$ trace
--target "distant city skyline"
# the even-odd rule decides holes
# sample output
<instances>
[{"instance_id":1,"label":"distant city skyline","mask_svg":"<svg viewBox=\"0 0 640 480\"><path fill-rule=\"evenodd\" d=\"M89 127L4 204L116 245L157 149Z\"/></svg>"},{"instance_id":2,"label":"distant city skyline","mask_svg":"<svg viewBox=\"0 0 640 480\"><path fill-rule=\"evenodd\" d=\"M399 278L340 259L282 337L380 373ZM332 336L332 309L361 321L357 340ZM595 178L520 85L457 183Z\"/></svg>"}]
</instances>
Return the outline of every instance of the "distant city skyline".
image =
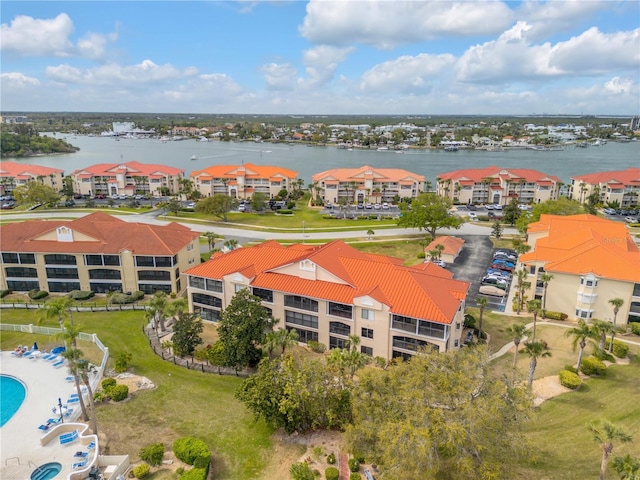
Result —
<instances>
[{"instance_id":1,"label":"distant city skyline","mask_svg":"<svg viewBox=\"0 0 640 480\"><path fill-rule=\"evenodd\" d=\"M256 114L389 115L608 115L635 116L640 114L640 1L534 1L512 2L482 1L275 1L143 1L138 2L28 1L3 1L0 43L2 59L0 106L3 111L33 111Z\"/></svg>"}]
</instances>

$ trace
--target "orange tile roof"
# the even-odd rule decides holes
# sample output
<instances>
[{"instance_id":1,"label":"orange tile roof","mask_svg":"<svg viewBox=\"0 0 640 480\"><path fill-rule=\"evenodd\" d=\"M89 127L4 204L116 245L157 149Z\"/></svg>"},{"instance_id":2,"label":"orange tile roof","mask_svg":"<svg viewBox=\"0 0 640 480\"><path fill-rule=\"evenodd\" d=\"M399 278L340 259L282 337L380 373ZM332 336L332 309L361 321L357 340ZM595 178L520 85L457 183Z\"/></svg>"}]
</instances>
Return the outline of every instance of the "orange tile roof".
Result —
<instances>
[{"instance_id":1,"label":"orange tile roof","mask_svg":"<svg viewBox=\"0 0 640 480\"><path fill-rule=\"evenodd\" d=\"M522 179L528 182L535 182L543 180L548 180L556 182L561 181L558 177L534 170L530 169L508 169L495 166L488 166L490 167L475 169L464 169L442 173L437 176L438 180L472 180L475 182L480 182L484 179L489 178L501 178L506 181L517 182ZM504 170L506 174L502 173Z\"/></svg>"},{"instance_id":2,"label":"orange tile roof","mask_svg":"<svg viewBox=\"0 0 640 480\"><path fill-rule=\"evenodd\" d=\"M587 273L592 273L601 277L632 282L640 282L640 251L628 232L624 224L587 214L569 216L541 215L540 221L530 224L528 233L548 232L547 236L538 239L533 249L520 257L520 262L545 262L545 271L566 273L579 275Z\"/></svg>"},{"instance_id":3,"label":"orange tile roof","mask_svg":"<svg viewBox=\"0 0 640 480\"><path fill-rule=\"evenodd\" d=\"M184 274L219 279L237 272L249 277L251 286L296 294L348 304L352 304L354 298L368 295L389 306L392 313L448 324L452 322L461 302L465 298L469 283L452 279L450 273L442 269L421 265L414 267L403 267L400 259L364 253L339 240L320 246L295 245L287 248L274 241L267 242L251 247L237 249L225 254L217 254L209 261L187 270ZM305 260L313 262L316 269L321 269L336 278L335 281L307 279L284 273L283 268Z\"/></svg>"},{"instance_id":4,"label":"orange tile roof","mask_svg":"<svg viewBox=\"0 0 640 480\"><path fill-rule=\"evenodd\" d=\"M59 173L63 174L64 170L53 168L30 164L26 164L3 160L0 164L0 176L5 177L16 177L20 175L27 175L30 177L36 177L40 175L47 176L51 174Z\"/></svg>"},{"instance_id":5,"label":"orange tile roof","mask_svg":"<svg viewBox=\"0 0 640 480\"><path fill-rule=\"evenodd\" d=\"M425 178L424 176L400 169L376 168L366 165L359 168L346 168L332 169L317 173L312 176L312 180L317 182L334 180L341 181L354 181L359 179L372 178L375 180L386 182L399 182L403 180L410 180L420 182L424 182ZM368 174L368 170L372 172L372 175Z\"/></svg>"},{"instance_id":6,"label":"orange tile roof","mask_svg":"<svg viewBox=\"0 0 640 480\"><path fill-rule=\"evenodd\" d=\"M285 178L294 179L298 177L298 172L280 167L276 166L256 165L247 162L246 164L233 166L227 165L213 165L200 170L194 171L189 175L192 177L198 177L201 175L207 175L216 178L231 178L235 179L239 176L243 176L249 178L263 178L267 179L276 178L280 179Z\"/></svg>"},{"instance_id":7,"label":"orange tile roof","mask_svg":"<svg viewBox=\"0 0 640 480\"><path fill-rule=\"evenodd\" d=\"M156 164L145 164L135 161L131 161L125 163L97 164L73 171L70 175L90 174L94 176L113 176L117 173L124 173L130 176L141 176L162 175L179 176L183 174L184 170L168 166Z\"/></svg>"},{"instance_id":8,"label":"orange tile roof","mask_svg":"<svg viewBox=\"0 0 640 480\"><path fill-rule=\"evenodd\" d=\"M5 252L64 253L90 253L117 254L127 249L137 255L175 255L191 241L198 238L200 234L176 223L170 223L165 226L158 226L124 221L102 212L96 212L74 220L33 220L7 224L0 226L0 249ZM74 231L90 237L91 241L60 242L53 240L40 240L39 238L61 226L65 226ZM125 229L127 234L123 235Z\"/></svg>"},{"instance_id":9,"label":"orange tile roof","mask_svg":"<svg viewBox=\"0 0 640 480\"><path fill-rule=\"evenodd\" d=\"M640 185L640 168L627 168L629 169L618 171L607 171L573 176L572 179L578 181L582 181L588 184L617 183L625 185Z\"/></svg>"},{"instance_id":10,"label":"orange tile roof","mask_svg":"<svg viewBox=\"0 0 640 480\"><path fill-rule=\"evenodd\" d=\"M441 236L433 240L426 248L425 246L425 251L434 250L437 245L443 245L444 247L443 254L457 255L465 243L465 240L457 237L451 236Z\"/></svg>"}]
</instances>

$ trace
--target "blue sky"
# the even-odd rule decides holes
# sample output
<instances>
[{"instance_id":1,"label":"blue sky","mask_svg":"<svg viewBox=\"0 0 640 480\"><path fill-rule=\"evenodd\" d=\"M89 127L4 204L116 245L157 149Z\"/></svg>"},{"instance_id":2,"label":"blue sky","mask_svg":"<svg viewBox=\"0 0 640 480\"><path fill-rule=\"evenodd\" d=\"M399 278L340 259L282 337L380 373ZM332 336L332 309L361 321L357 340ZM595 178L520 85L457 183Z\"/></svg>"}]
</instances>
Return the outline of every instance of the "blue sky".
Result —
<instances>
[{"instance_id":1,"label":"blue sky","mask_svg":"<svg viewBox=\"0 0 640 480\"><path fill-rule=\"evenodd\" d=\"M3 111L84 111L176 113L334 114L553 114L638 115L640 111L640 1L581 0L505 2L485 1L289 1L174 1L44 2L3 0L1 14L1 107Z\"/></svg>"}]
</instances>

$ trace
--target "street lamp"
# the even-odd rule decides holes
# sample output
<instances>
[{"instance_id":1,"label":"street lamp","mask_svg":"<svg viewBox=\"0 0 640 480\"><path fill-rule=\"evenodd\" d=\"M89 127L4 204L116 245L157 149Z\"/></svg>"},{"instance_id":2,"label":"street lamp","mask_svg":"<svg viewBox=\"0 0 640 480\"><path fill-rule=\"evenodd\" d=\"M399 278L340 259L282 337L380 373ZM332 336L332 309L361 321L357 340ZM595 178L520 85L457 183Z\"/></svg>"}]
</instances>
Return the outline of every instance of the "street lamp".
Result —
<instances>
[{"instance_id":1,"label":"street lamp","mask_svg":"<svg viewBox=\"0 0 640 480\"><path fill-rule=\"evenodd\" d=\"M63 407L62 403L61 398L58 399L58 403L60 414L60 419L61 423L64 423L63 414Z\"/></svg>"}]
</instances>

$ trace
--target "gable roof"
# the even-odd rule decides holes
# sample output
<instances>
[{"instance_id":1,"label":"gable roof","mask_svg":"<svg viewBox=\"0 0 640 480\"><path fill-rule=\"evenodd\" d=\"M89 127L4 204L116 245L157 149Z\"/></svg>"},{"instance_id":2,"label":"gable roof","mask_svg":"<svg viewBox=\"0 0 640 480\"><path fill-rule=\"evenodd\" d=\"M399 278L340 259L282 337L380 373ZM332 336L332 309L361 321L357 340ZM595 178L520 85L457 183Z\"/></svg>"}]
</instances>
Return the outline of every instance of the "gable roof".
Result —
<instances>
[{"instance_id":1,"label":"gable roof","mask_svg":"<svg viewBox=\"0 0 640 480\"><path fill-rule=\"evenodd\" d=\"M587 214L564 216L542 214L539 222L530 224L529 233L540 232L548 232L547 236L538 239L532 251L520 256L521 263L536 261L545 262L544 270L578 275L593 273L600 277L632 282L640 282L640 251L628 232L624 224Z\"/></svg>"},{"instance_id":2,"label":"gable roof","mask_svg":"<svg viewBox=\"0 0 640 480\"><path fill-rule=\"evenodd\" d=\"M373 179L374 181L391 182L411 181L424 182L425 176L417 174L401 169L379 168L374 168L367 165L357 168L348 168L332 169L317 173L312 176L313 181L333 180L336 181L352 181L368 179Z\"/></svg>"},{"instance_id":3,"label":"gable roof","mask_svg":"<svg viewBox=\"0 0 640 480\"><path fill-rule=\"evenodd\" d=\"M457 255L463 246L466 240L457 237L451 236L440 236L433 240L429 245L425 247L425 252L432 250L434 250L437 245L441 245L445 248L442 253L447 254L453 255Z\"/></svg>"},{"instance_id":4,"label":"gable roof","mask_svg":"<svg viewBox=\"0 0 640 480\"><path fill-rule=\"evenodd\" d=\"M217 254L209 261L187 270L184 274L219 279L237 272L251 272L252 276L248 276L251 286L285 292L352 305L355 297L369 296L389 306L391 313L447 324L451 323L469 287L468 282L451 279L451 273L435 266L420 265L416 267L401 266L401 260L383 256L364 253L339 240L319 246L295 245L288 248L272 240L252 247L237 249L225 254ZM310 279L288 273L285 267L305 261L328 273L323 278L335 277L337 281Z\"/></svg>"},{"instance_id":5,"label":"gable roof","mask_svg":"<svg viewBox=\"0 0 640 480\"><path fill-rule=\"evenodd\" d=\"M33 220L7 224L0 226L0 249L4 252L11 252L104 254L118 254L126 249L137 255L158 255L162 256L175 255L190 242L199 237L199 233L173 222L163 226L126 222L102 212L96 212L74 220ZM66 227L83 239L71 241L60 241L44 238L51 238L50 233L61 227ZM127 234L123 235L125 228Z\"/></svg>"},{"instance_id":6,"label":"gable roof","mask_svg":"<svg viewBox=\"0 0 640 480\"><path fill-rule=\"evenodd\" d=\"M506 169L495 166L490 166L485 168L471 169L464 169L442 173L437 176L437 180L471 180L475 182L480 182L484 179L491 178L507 180L512 183L516 183L521 180L531 183L533 182L548 181L560 182L559 177L552 175L548 175L542 172L530 169Z\"/></svg>"},{"instance_id":7,"label":"gable roof","mask_svg":"<svg viewBox=\"0 0 640 480\"><path fill-rule=\"evenodd\" d=\"M582 181L588 184L596 185L597 184L610 184L633 185L640 186L640 168L627 168L629 169L618 171L607 171L573 176L572 179Z\"/></svg>"},{"instance_id":8,"label":"gable roof","mask_svg":"<svg viewBox=\"0 0 640 480\"><path fill-rule=\"evenodd\" d=\"M178 176L183 174L184 170L178 168L156 164L145 164L135 161L120 163L105 163L92 165L81 169L76 170L70 175L84 175L89 174L93 176L114 176L117 174L125 174L129 176L142 176L161 175Z\"/></svg>"},{"instance_id":9,"label":"gable roof","mask_svg":"<svg viewBox=\"0 0 640 480\"><path fill-rule=\"evenodd\" d=\"M191 177L208 176L216 178L231 178L235 179L239 176L243 176L249 178L268 178L266 179L285 178L294 179L298 177L298 172L280 167L276 166L259 165L255 165L251 163L233 166L227 165L213 165L200 170L193 171L190 175Z\"/></svg>"},{"instance_id":10,"label":"gable roof","mask_svg":"<svg viewBox=\"0 0 640 480\"><path fill-rule=\"evenodd\" d=\"M20 176L37 177L41 175L46 176L58 173L63 174L64 170L31 164L23 164L11 161L7 161L3 160L0 164L0 177L16 177Z\"/></svg>"}]
</instances>

